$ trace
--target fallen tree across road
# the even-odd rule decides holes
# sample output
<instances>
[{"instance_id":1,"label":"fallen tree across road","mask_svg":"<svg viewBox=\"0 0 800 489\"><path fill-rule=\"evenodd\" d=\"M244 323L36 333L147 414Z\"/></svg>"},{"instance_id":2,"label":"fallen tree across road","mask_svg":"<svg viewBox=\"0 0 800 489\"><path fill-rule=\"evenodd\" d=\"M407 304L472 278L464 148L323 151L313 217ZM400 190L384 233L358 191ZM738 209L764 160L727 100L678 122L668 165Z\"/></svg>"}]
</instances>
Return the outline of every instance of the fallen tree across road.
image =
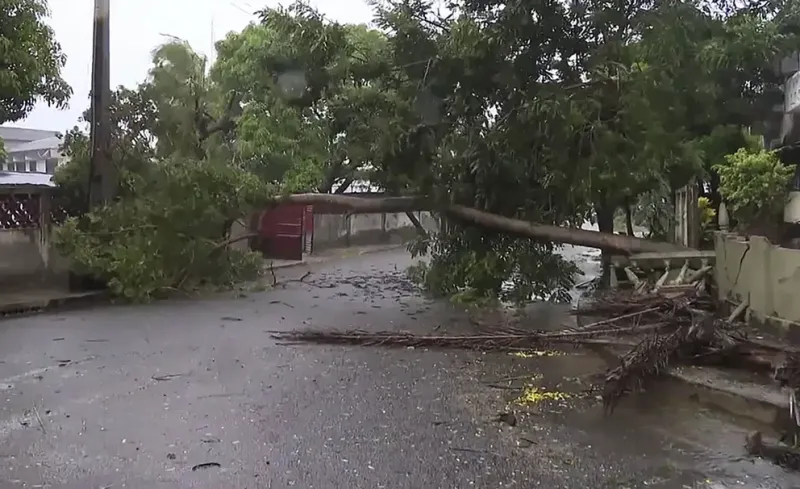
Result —
<instances>
[{"instance_id":1,"label":"fallen tree across road","mask_svg":"<svg viewBox=\"0 0 800 489\"><path fill-rule=\"evenodd\" d=\"M670 243L653 241L626 235L617 235L595 231L535 223L494 214L477 209L455 204L437 205L427 199L419 197L357 197L338 194L326 194L308 193L288 195L271 199L268 203L274 205L289 203L308 205L329 205L347 209L349 213L396 213L420 211L438 211L451 218L497 232L526 237L533 240L575 245L629 254L647 252L660 252L681 250L686 248Z\"/></svg>"}]
</instances>

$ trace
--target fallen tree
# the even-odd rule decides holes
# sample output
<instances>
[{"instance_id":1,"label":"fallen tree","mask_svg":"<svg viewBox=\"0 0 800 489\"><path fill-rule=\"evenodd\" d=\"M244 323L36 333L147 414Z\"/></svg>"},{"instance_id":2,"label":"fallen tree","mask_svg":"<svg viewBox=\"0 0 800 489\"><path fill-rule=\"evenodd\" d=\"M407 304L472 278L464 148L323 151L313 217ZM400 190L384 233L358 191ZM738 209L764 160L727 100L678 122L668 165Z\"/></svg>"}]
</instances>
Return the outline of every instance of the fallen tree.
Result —
<instances>
[{"instance_id":1,"label":"fallen tree","mask_svg":"<svg viewBox=\"0 0 800 489\"><path fill-rule=\"evenodd\" d=\"M644 252L667 252L680 250L686 248L670 243L653 241L626 235L617 235L595 231L536 223L507 217L456 204L437 204L431 200L421 197L356 197L338 194L326 194L306 193L300 194L286 195L269 200L268 204L275 205L286 203L309 205L325 205L338 207L352 214L365 213L398 213L420 211L431 211L440 212L451 218L497 232L515 235L538 241L576 245L629 254Z\"/></svg>"}]
</instances>

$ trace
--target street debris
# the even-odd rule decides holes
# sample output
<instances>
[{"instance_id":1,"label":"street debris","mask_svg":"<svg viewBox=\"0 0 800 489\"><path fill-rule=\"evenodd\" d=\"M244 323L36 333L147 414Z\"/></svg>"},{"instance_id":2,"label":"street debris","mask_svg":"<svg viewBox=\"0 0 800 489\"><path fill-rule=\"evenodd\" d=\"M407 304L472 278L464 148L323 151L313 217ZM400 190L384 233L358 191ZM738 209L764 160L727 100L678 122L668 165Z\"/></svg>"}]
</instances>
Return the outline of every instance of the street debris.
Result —
<instances>
[{"instance_id":1,"label":"street debris","mask_svg":"<svg viewBox=\"0 0 800 489\"><path fill-rule=\"evenodd\" d=\"M761 432L755 431L747 435L745 447L747 451L748 455L765 459L790 470L800 470L800 451L788 446L773 444L768 444L763 441Z\"/></svg>"},{"instance_id":2,"label":"street debris","mask_svg":"<svg viewBox=\"0 0 800 489\"><path fill-rule=\"evenodd\" d=\"M192 471L196 471L204 469L215 468L220 468L221 466L222 465L216 462L205 462L207 463L202 463L195 465L192 467Z\"/></svg>"},{"instance_id":3,"label":"street debris","mask_svg":"<svg viewBox=\"0 0 800 489\"><path fill-rule=\"evenodd\" d=\"M517 420L516 415L512 412L502 412L497 415L494 419L495 422L505 423L506 424L513 427L517 425Z\"/></svg>"},{"instance_id":4,"label":"street debris","mask_svg":"<svg viewBox=\"0 0 800 489\"><path fill-rule=\"evenodd\" d=\"M491 326L484 332L467 335L421 335L398 331L316 330L272 331L271 336L285 344L302 343L316 343L395 347L455 348L488 351L535 352L544 347L551 349L559 345L587 345L629 349L605 375L602 387L604 408L610 414L625 393L640 390L646 382L673 364L701 364L705 365L746 363L751 354L763 351L763 345L751 343L737 325L716 317L714 313L714 303L707 294L693 289L676 294L616 292L599 298L577 314L613 316L581 327L554 331L529 331L509 326Z\"/></svg>"},{"instance_id":5,"label":"street debris","mask_svg":"<svg viewBox=\"0 0 800 489\"><path fill-rule=\"evenodd\" d=\"M553 402L556 401L564 401L570 399L572 395L565 392L546 390L539 387L530 386L525 388L521 396L516 401L517 404L524 406L538 404L545 401Z\"/></svg>"},{"instance_id":6,"label":"street debris","mask_svg":"<svg viewBox=\"0 0 800 489\"><path fill-rule=\"evenodd\" d=\"M35 403L34 403L32 407L37 420L43 434L47 435L47 431L40 415L37 407Z\"/></svg>"},{"instance_id":7,"label":"street debris","mask_svg":"<svg viewBox=\"0 0 800 489\"><path fill-rule=\"evenodd\" d=\"M800 352L788 346L750 337L748 328L742 320L747 305L735 307L733 313L725 314L712 293L710 266L706 264L694 272L685 264L676 278L668 282L669 270L652 282L638 277L629 267L625 270L633 287L627 290L617 289L597 294L590 300L585 300L571 313L579 317L578 326L570 325L556 331L532 331L515 324L477 324L479 330L473 334L453 335L442 334L428 335L398 331L318 330L270 331L271 337L285 344L310 343L394 347L453 348L483 351L505 351L524 357L552 356L556 350L578 346L604 350L612 363L595 385L601 396L605 415L611 415L625 394L642 391L646 384L672 367L680 365L720 366L766 372L774 370L776 354L786 355L785 366L775 378L795 390L800 389ZM760 434L747 442L748 453L770 459L786 467L794 467L795 460L800 461L800 453L788 447L777 450L764 443ZM517 403L528 404L544 400L563 400L563 394L525 385ZM799 395L791 397L792 413L800 424L800 412L794 404ZM579 322L588 318L597 319L587 325Z\"/></svg>"}]
</instances>

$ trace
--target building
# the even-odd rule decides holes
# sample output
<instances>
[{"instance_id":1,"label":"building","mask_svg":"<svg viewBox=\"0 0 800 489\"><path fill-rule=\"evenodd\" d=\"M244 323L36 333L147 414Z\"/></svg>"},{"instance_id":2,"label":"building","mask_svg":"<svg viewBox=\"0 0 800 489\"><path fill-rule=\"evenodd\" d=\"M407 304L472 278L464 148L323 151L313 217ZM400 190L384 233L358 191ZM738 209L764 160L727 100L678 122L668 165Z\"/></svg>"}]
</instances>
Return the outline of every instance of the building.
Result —
<instances>
[{"instance_id":1,"label":"building","mask_svg":"<svg viewBox=\"0 0 800 489\"><path fill-rule=\"evenodd\" d=\"M0 126L0 137L3 141L7 155L5 161L0 163L0 170L16 172L54 174L56 167L63 163L66 158L60 150L61 140L56 131L52 131L4 126Z\"/></svg>"}]
</instances>

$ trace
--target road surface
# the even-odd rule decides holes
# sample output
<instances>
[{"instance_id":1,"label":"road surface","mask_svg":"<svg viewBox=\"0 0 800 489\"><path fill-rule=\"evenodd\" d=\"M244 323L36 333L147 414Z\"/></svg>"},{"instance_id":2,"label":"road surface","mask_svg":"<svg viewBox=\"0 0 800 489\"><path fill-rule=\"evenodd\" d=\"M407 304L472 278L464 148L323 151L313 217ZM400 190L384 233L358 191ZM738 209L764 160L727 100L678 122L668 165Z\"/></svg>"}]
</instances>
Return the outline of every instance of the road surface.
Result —
<instances>
[{"instance_id":1,"label":"road surface","mask_svg":"<svg viewBox=\"0 0 800 489\"><path fill-rule=\"evenodd\" d=\"M386 488L390 489L465 488L584 488L799 487L800 481L765 462L742 459L742 442L747 428L690 404L679 391L626 402L612 418L603 419L594 400L576 399L517 409L518 423L513 427L492 420L518 393L494 385L497 377L535 372L551 387L601 367L596 359L580 354L557 357L526 358L470 352L276 344L265 331L308 327L456 331L468 327L463 315L452 306L422 299L405 280L403 270L411 261L403 251L357 257L317 267L304 283L288 281L307 272L302 267L284 271L282 288L257 293L50 314L0 322L0 489L45 487L71 489L118 488L147 489L172 488ZM559 309L540 308L539 321L561 321Z\"/></svg>"}]
</instances>

